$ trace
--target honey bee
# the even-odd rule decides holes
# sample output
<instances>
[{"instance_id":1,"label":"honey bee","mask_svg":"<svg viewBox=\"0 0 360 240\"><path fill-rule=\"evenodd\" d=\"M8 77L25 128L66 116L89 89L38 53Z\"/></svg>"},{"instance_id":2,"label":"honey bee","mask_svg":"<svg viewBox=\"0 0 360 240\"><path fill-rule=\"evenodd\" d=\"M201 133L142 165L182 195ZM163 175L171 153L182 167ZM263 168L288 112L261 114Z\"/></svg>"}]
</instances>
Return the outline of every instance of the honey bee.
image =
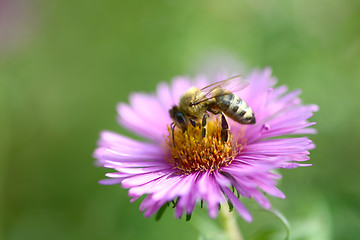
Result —
<instances>
[{"instance_id":1,"label":"honey bee","mask_svg":"<svg viewBox=\"0 0 360 240\"><path fill-rule=\"evenodd\" d=\"M226 118L225 115L231 119L241 124L255 124L256 122L253 110L249 106L245 101L228 90L224 89L225 87L230 85L234 82L233 80L241 76L237 75L228 79L211 84L201 89L194 87L192 87L185 92L180 98L178 106L173 106L169 111L170 116L174 122L171 125L173 139L174 137L174 130L175 126L184 131L188 128L189 124L193 125L195 127L201 124L202 130L202 137L206 137L206 123L210 113L215 114L213 115L221 114L221 135L222 141L227 142L229 138L229 131L230 127ZM238 91L244 88L248 85L248 82L243 80L239 82L236 91Z\"/></svg>"}]
</instances>

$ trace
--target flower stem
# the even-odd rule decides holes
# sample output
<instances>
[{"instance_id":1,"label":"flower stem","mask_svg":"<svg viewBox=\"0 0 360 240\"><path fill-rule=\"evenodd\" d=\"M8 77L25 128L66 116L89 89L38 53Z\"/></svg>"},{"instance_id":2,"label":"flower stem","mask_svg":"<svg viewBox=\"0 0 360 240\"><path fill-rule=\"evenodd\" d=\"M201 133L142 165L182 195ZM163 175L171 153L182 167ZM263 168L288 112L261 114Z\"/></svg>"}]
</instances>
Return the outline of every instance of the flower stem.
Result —
<instances>
[{"instance_id":1,"label":"flower stem","mask_svg":"<svg viewBox=\"0 0 360 240\"><path fill-rule=\"evenodd\" d=\"M224 228L227 233L230 240L243 240L243 238L237 223L236 221L236 217L234 211L230 212L229 211L229 207L227 203L225 203L221 205L220 214L220 218Z\"/></svg>"},{"instance_id":2,"label":"flower stem","mask_svg":"<svg viewBox=\"0 0 360 240\"><path fill-rule=\"evenodd\" d=\"M270 209L269 212L276 216L284 225L286 229L286 236L285 240L288 240L290 237L290 225L288 221L282 213L275 209Z\"/></svg>"}]
</instances>

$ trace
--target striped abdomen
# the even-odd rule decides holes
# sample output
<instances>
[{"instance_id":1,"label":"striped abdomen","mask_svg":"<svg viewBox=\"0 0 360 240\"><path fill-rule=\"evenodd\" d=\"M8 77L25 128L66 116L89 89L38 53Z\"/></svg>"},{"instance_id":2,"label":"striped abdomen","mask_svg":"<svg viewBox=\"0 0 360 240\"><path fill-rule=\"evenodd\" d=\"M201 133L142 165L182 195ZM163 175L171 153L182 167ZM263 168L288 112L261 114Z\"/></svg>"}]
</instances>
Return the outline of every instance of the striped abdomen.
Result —
<instances>
[{"instance_id":1,"label":"striped abdomen","mask_svg":"<svg viewBox=\"0 0 360 240\"><path fill-rule=\"evenodd\" d=\"M217 108L220 110L226 115L233 120L239 123L244 124L255 124L255 118L254 114L252 110L245 101L230 92L224 91L226 95L221 95L217 97L216 96Z\"/></svg>"}]
</instances>

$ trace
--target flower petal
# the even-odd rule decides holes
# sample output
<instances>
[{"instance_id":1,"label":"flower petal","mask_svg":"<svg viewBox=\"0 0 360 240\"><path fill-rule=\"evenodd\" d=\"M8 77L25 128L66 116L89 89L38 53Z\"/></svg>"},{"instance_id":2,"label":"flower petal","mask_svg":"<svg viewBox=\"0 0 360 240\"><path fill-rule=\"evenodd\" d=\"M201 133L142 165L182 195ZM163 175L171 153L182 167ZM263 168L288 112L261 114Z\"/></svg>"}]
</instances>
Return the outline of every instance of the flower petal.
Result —
<instances>
[{"instance_id":1,"label":"flower petal","mask_svg":"<svg viewBox=\"0 0 360 240\"><path fill-rule=\"evenodd\" d=\"M233 205L234 207L237 211L246 221L250 222L252 221L252 217L250 213L237 197L226 187L223 187L222 189Z\"/></svg>"},{"instance_id":2,"label":"flower petal","mask_svg":"<svg viewBox=\"0 0 360 240\"><path fill-rule=\"evenodd\" d=\"M200 198L206 200L209 213L210 218L214 218L217 216L219 209L219 205L220 203L225 201L223 195L219 186L214 179L214 177L208 172L206 172L199 176L199 180L197 181L197 185L199 190Z\"/></svg>"}]
</instances>

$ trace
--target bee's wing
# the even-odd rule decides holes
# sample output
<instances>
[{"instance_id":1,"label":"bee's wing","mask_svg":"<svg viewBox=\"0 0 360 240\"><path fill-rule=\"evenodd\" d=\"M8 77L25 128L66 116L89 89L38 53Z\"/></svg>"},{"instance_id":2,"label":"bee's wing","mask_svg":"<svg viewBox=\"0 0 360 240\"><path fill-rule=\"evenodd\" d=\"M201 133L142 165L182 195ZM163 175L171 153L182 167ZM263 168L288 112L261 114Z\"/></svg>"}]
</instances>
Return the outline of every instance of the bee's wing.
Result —
<instances>
[{"instance_id":1,"label":"bee's wing","mask_svg":"<svg viewBox=\"0 0 360 240\"><path fill-rule=\"evenodd\" d=\"M216 97L223 95L228 95L226 94L216 94L215 90L219 88L226 89L231 92L236 92L241 90L245 88L249 85L249 82L243 79L241 79L238 81L234 81L234 79L238 79L243 75L237 75L227 79L213 83L201 89L203 93L198 98L194 99L191 105L196 105L203 102Z\"/></svg>"}]
</instances>

